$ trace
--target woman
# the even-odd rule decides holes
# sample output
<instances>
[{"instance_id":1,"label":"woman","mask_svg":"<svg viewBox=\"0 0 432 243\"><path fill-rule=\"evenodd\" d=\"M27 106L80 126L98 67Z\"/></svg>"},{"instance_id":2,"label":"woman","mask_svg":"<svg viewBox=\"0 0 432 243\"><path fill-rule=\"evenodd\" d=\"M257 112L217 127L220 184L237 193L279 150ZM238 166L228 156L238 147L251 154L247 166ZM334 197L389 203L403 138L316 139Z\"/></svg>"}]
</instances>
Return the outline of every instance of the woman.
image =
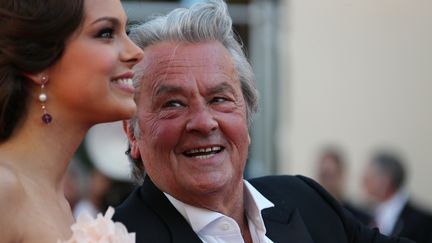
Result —
<instances>
[{"instance_id":1,"label":"woman","mask_svg":"<svg viewBox=\"0 0 432 243\"><path fill-rule=\"evenodd\" d=\"M69 161L91 126L98 123L126 119L132 116L136 108L133 98L133 86L131 88L132 66L142 58L142 51L130 41L126 33L126 16L119 0L2 0L0 8L0 234L0 242L55 242L59 239L67 239L71 235L70 226L74 220L69 206L63 194L63 180Z\"/></svg>"}]
</instances>

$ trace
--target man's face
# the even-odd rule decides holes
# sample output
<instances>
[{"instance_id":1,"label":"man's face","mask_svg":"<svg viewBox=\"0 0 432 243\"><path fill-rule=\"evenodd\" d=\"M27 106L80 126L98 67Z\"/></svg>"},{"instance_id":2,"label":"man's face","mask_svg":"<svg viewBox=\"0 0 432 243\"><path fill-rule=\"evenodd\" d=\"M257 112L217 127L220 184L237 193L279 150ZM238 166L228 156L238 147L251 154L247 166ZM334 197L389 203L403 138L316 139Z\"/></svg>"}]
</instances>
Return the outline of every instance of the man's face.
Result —
<instances>
[{"instance_id":1,"label":"man's face","mask_svg":"<svg viewBox=\"0 0 432 243\"><path fill-rule=\"evenodd\" d=\"M371 163L366 166L365 171L363 175L363 189L366 194L367 200L371 203L379 203L385 200L389 190L390 184L389 178L385 176L379 172L378 168Z\"/></svg>"},{"instance_id":2,"label":"man's face","mask_svg":"<svg viewBox=\"0 0 432 243\"><path fill-rule=\"evenodd\" d=\"M162 190L183 201L193 204L197 198L214 193L226 193L241 184L250 141L248 133L245 102L241 91L239 79L230 56L226 49L217 42L212 42L189 44L164 42L149 47L144 50L145 57L135 68L144 73L137 98L138 108L137 114L140 131L139 137L131 143L132 147L132 156L136 157L140 155L144 162L146 172L157 186Z\"/></svg>"},{"instance_id":3,"label":"man's face","mask_svg":"<svg viewBox=\"0 0 432 243\"><path fill-rule=\"evenodd\" d=\"M334 158L330 156L325 156L319 161L318 168L317 178L319 183L338 200L342 199L343 187L343 175L342 168L338 167L338 165Z\"/></svg>"}]
</instances>

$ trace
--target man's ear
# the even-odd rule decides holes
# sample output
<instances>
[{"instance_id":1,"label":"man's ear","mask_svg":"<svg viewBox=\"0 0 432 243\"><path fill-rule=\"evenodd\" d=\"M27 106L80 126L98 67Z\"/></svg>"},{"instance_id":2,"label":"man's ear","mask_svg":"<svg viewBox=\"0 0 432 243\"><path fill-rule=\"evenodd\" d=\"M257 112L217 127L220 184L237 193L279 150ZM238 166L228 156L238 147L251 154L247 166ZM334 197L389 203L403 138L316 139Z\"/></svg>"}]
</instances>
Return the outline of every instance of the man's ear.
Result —
<instances>
[{"instance_id":1,"label":"man's ear","mask_svg":"<svg viewBox=\"0 0 432 243\"><path fill-rule=\"evenodd\" d=\"M140 158L140 154L138 144L132 128L131 130L131 128L128 121L124 120L123 123L123 129L127 136L129 142L130 150L130 155L133 159L137 159Z\"/></svg>"}]
</instances>

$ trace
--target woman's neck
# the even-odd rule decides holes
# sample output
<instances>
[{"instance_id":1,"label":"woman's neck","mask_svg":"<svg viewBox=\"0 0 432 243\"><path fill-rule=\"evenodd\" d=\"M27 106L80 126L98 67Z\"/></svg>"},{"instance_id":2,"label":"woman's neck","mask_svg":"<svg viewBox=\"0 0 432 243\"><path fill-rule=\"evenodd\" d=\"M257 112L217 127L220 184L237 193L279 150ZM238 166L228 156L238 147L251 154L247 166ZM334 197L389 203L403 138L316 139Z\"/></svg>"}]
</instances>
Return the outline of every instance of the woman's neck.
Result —
<instances>
[{"instance_id":1,"label":"woman's neck","mask_svg":"<svg viewBox=\"0 0 432 243\"><path fill-rule=\"evenodd\" d=\"M59 192L63 193L63 179L67 169L70 160L78 147L81 143L90 126L79 126L75 123L63 121L59 118L50 124L45 124L35 116L29 114L28 118L16 131L9 140L0 145L1 163L7 163L19 173L29 179L33 179L38 183L53 189Z\"/></svg>"}]
</instances>

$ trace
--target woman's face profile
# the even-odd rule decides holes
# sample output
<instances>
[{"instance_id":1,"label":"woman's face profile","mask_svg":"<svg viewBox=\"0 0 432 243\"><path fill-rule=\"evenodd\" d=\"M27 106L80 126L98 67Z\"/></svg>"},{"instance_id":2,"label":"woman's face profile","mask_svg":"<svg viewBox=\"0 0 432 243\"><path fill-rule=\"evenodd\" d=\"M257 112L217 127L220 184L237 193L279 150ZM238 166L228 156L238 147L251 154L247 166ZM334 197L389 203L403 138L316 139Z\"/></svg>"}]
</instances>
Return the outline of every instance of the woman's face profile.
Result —
<instances>
[{"instance_id":1,"label":"woman's face profile","mask_svg":"<svg viewBox=\"0 0 432 243\"><path fill-rule=\"evenodd\" d=\"M71 37L66 44L63 55L58 62L48 69L49 82L46 88L50 99L47 105L55 117L66 117L71 113L71 118L78 119L92 124L130 118L134 114L136 108L133 98L134 91L131 81L133 75L132 66L142 58L142 52L129 38L126 33L126 26L127 18L119 0L84 0L84 18L81 26Z\"/></svg>"}]
</instances>

